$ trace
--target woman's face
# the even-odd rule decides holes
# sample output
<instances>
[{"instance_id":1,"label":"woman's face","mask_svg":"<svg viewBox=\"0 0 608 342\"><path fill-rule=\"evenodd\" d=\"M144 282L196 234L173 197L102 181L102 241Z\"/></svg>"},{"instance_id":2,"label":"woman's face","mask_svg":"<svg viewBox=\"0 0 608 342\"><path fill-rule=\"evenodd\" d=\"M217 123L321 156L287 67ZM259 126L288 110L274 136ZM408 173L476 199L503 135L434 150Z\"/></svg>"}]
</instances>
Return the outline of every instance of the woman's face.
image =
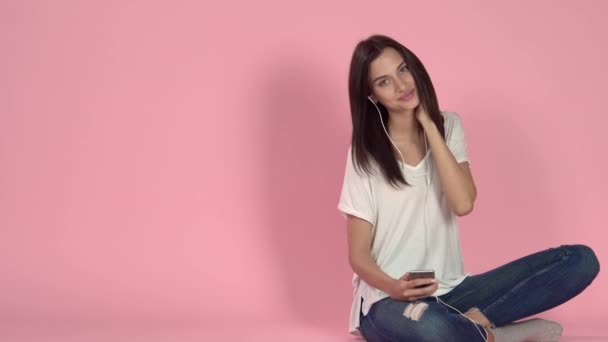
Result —
<instances>
[{"instance_id":1,"label":"woman's face","mask_svg":"<svg viewBox=\"0 0 608 342\"><path fill-rule=\"evenodd\" d=\"M369 80L372 92L371 96L375 101L379 101L383 105L391 112L402 112L411 110L416 108L419 103L419 99L414 79L403 58L394 48L385 48L378 57L371 62L369 73Z\"/></svg>"}]
</instances>

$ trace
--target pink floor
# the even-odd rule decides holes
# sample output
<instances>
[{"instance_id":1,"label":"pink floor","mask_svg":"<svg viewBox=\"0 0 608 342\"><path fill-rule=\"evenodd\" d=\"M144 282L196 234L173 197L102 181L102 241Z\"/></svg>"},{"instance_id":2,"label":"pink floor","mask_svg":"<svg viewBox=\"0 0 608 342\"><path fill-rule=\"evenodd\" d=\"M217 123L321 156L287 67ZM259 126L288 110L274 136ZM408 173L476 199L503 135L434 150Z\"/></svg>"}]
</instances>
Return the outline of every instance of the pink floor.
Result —
<instances>
[{"instance_id":1,"label":"pink floor","mask_svg":"<svg viewBox=\"0 0 608 342\"><path fill-rule=\"evenodd\" d=\"M26 323L0 327L0 341L5 342L100 342L104 341L119 342L159 342L230 341L260 342L264 341L313 342L364 342L359 338L350 336L344 332L344 327L322 328L294 323L272 323L257 322L241 323L237 326L231 326L229 322L203 325L174 323L132 324L119 323L111 324L74 324L73 328L67 324L52 327ZM565 335L560 341L608 341L608 336L591 332L590 330L599 331L598 327L585 326L578 324L566 324L562 323L565 329Z\"/></svg>"}]
</instances>

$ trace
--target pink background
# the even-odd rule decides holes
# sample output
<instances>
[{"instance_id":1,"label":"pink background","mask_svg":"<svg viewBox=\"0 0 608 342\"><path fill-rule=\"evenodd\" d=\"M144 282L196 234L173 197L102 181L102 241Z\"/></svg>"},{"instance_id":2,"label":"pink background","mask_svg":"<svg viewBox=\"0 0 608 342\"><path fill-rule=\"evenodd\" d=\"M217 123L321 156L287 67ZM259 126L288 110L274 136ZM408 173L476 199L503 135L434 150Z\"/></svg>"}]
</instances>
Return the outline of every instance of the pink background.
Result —
<instances>
[{"instance_id":1,"label":"pink background","mask_svg":"<svg viewBox=\"0 0 608 342\"><path fill-rule=\"evenodd\" d=\"M457 111L464 121L478 193L475 211L460 221L467 271L479 273L521 256L562 243L585 243L594 248L602 264L606 262L606 131L607 5L603 1L427 2L319 1L272 1L245 2L149 1L4 1L0 3L0 319L0 341L348 341L347 326L351 297L351 271L346 260L345 223L336 209L350 134L346 74L355 43L373 33L389 34L413 50L425 64L435 84L442 108ZM608 316L607 273L601 272L593 285L573 300L540 316L561 321L568 336L607 336L602 319Z\"/></svg>"}]
</instances>

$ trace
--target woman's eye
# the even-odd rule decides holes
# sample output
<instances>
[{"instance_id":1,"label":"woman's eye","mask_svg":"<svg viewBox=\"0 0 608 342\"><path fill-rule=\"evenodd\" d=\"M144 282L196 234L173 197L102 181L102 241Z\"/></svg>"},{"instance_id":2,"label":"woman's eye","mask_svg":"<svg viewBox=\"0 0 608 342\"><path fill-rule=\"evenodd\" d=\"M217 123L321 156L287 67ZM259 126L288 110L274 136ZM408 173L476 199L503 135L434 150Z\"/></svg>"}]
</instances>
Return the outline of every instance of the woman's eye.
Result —
<instances>
[{"instance_id":1,"label":"woman's eye","mask_svg":"<svg viewBox=\"0 0 608 342\"><path fill-rule=\"evenodd\" d=\"M379 82L380 87L381 86L382 86L386 84L388 84L388 80L386 79L382 80Z\"/></svg>"},{"instance_id":2,"label":"woman's eye","mask_svg":"<svg viewBox=\"0 0 608 342\"><path fill-rule=\"evenodd\" d=\"M405 72L409 71L407 67L405 66L401 68L401 72Z\"/></svg>"}]
</instances>

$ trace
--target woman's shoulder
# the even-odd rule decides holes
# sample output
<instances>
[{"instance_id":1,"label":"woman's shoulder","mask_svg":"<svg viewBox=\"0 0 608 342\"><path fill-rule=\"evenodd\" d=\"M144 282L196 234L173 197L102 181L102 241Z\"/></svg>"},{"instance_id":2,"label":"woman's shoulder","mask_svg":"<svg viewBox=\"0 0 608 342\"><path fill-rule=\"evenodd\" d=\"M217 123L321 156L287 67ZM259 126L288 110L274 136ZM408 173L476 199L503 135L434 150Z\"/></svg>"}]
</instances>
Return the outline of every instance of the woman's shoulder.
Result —
<instances>
[{"instance_id":1,"label":"woman's shoulder","mask_svg":"<svg viewBox=\"0 0 608 342\"><path fill-rule=\"evenodd\" d=\"M449 110L442 110L441 113L444 118L444 129L446 133L446 137L449 137L453 131L464 131L461 116L457 112Z\"/></svg>"},{"instance_id":2,"label":"woman's shoulder","mask_svg":"<svg viewBox=\"0 0 608 342\"><path fill-rule=\"evenodd\" d=\"M452 125L461 121L460 115L457 112L449 110L442 110L441 113L444 118L444 124L445 126L450 125Z\"/></svg>"},{"instance_id":3,"label":"woman's shoulder","mask_svg":"<svg viewBox=\"0 0 608 342\"><path fill-rule=\"evenodd\" d=\"M347 164L347 168L350 168L351 170L355 170L358 175L364 178L368 179L373 177L377 175L380 171L379 166L373 157L367 152L363 153L367 154L368 164L367 172L360 166L362 166L353 154L353 149L352 145L349 145L347 152L346 160Z\"/></svg>"}]
</instances>

